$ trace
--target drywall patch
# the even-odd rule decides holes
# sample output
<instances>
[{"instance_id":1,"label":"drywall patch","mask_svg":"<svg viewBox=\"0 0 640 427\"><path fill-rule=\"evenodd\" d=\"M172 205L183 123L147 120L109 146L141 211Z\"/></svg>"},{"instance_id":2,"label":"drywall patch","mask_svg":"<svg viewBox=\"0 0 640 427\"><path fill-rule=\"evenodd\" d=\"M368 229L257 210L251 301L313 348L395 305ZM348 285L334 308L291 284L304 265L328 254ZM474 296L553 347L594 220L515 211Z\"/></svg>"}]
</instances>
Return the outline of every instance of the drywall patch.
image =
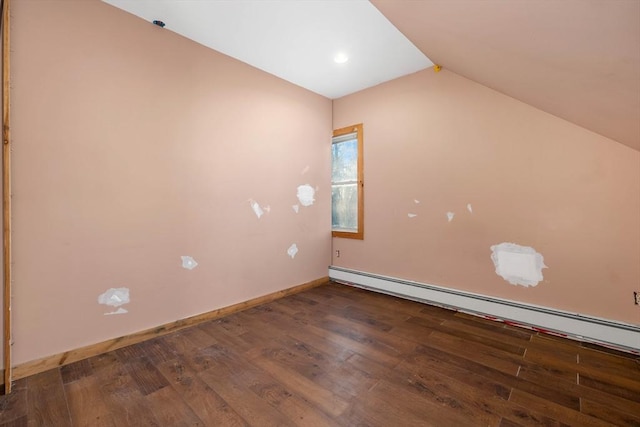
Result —
<instances>
[{"instance_id":1,"label":"drywall patch","mask_svg":"<svg viewBox=\"0 0 640 427\"><path fill-rule=\"evenodd\" d=\"M408 217L410 218L414 218L418 215L413 213L412 213L408 213Z\"/></svg>"},{"instance_id":2,"label":"drywall patch","mask_svg":"<svg viewBox=\"0 0 640 427\"><path fill-rule=\"evenodd\" d=\"M496 273L505 280L514 285L521 285L527 287L533 287L543 280L542 269L547 267L544 263L543 256L531 247L522 246L512 243L506 242L491 246L492 253L491 258L494 264Z\"/></svg>"},{"instance_id":3,"label":"drywall patch","mask_svg":"<svg viewBox=\"0 0 640 427\"><path fill-rule=\"evenodd\" d=\"M259 220L264 213L263 209L260 206L255 200L251 199L249 201L251 207L258 218Z\"/></svg>"},{"instance_id":4,"label":"drywall patch","mask_svg":"<svg viewBox=\"0 0 640 427\"><path fill-rule=\"evenodd\" d=\"M292 208L296 214L297 213L299 212L299 205L295 204L296 205L292 205Z\"/></svg>"},{"instance_id":5,"label":"drywall patch","mask_svg":"<svg viewBox=\"0 0 640 427\"><path fill-rule=\"evenodd\" d=\"M98 303L101 304L113 307L119 307L130 302L129 289L125 287L120 288L111 288L102 294L98 296ZM118 314L123 314L128 312L124 309L120 309L115 311L104 313L105 315Z\"/></svg>"},{"instance_id":6,"label":"drywall patch","mask_svg":"<svg viewBox=\"0 0 640 427\"><path fill-rule=\"evenodd\" d=\"M470 204L471 203L467 204L467 210L471 213L473 213L472 205Z\"/></svg>"},{"instance_id":7,"label":"drywall patch","mask_svg":"<svg viewBox=\"0 0 640 427\"><path fill-rule=\"evenodd\" d=\"M308 184L304 184L297 187L297 197L301 205L307 207L313 204L315 200L314 196L316 190Z\"/></svg>"},{"instance_id":8,"label":"drywall patch","mask_svg":"<svg viewBox=\"0 0 640 427\"><path fill-rule=\"evenodd\" d=\"M298 249L296 244L294 243L288 248L287 253L287 254L293 259L298 252Z\"/></svg>"},{"instance_id":9,"label":"drywall patch","mask_svg":"<svg viewBox=\"0 0 640 427\"><path fill-rule=\"evenodd\" d=\"M455 213L453 212L447 212L446 215L448 219L448 222L451 222L453 219L455 215Z\"/></svg>"},{"instance_id":10,"label":"drywall patch","mask_svg":"<svg viewBox=\"0 0 640 427\"><path fill-rule=\"evenodd\" d=\"M98 303L110 306L117 307L126 304L130 302L129 293L129 289L125 287L120 288L111 288L102 294L98 298Z\"/></svg>"},{"instance_id":11,"label":"drywall patch","mask_svg":"<svg viewBox=\"0 0 640 427\"><path fill-rule=\"evenodd\" d=\"M199 265L198 264L191 256L181 256L182 262L182 267L185 269L192 270Z\"/></svg>"},{"instance_id":12,"label":"drywall patch","mask_svg":"<svg viewBox=\"0 0 640 427\"><path fill-rule=\"evenodd\" d=\"M104 313L104 315L112 315L125 314L129 312L125 309L121 307L116 310L111 312Z\"/></svg>"}]
</instances>

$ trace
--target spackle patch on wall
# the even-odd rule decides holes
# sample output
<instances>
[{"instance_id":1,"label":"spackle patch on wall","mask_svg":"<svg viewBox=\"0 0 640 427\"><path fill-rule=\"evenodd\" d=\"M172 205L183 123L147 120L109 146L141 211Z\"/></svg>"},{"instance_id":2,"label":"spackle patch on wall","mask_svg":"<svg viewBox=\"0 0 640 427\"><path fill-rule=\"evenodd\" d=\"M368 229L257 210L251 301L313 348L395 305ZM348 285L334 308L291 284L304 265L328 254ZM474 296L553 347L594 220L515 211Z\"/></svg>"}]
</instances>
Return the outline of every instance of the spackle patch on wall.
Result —
<instances>
[{"instance_id":1,"label":"spackle patch on wall","mask_svg":"<svg viewBox=\"0 0 640 427\"><path fill-rule=\"evenodd\" d=\"M514 285L521 285L527 287L533 287L543 280L542 269L547 267L544 263L543 256L531 247L527 247L505 242L500 244L491 246L492 253L491 258L494 264L496 273L505 280Z\"/></svg>"},{"instance_id":2,"label":"spackle patch on wall","mask_svg":"<svg viewBox=\"0 0 640 427\"><path fill-rule=\"evenodd\" d=\"M297 191L297 197L301 205L306 207L312 205L315 200L315 189L306 183L305 185L298 186Z\"/></svg>"},{"instance_id":3,"label":"spackle patch on wall","mask_svg":"<svg viewBox=\"0 0 640 427\"><path fill-rule=\"evenodd\" d=\"M418 215L413 213L412 213L408 213L408 217L410 218L414 218Z\"/></svg>"},{"instance_id":4,"label":"spackle patch on wall","mask_svg":"<svg viewBox=\"0 0 640 427\"><path fill-rule=\"evenodd\" d=\"M473 213L473 209L471 204L469 204L471 203L467 204L467 210L470 212L468 213Z\"/></svg>"},{"instance_id":5,"label":"spackle patch on wall","mask_svg":"<svg viewBox=\"0 0 640 427\"><path fill-rule=\"evenodd\" d=\"M98 303L101 304L114 307L118 307L122 305L130 303L129 293L129 289L125 287L120 288L111 288L102 294L98 298ZM115 311L104 313L106 315L119 314L123 314L128 312L123 308Z\"/></svg>"},{"instance_id":6,"label":"spackle patch on wall","mask_svg":"<svg viewBox=\"0 0 640 427\"><path fill-rule=\"evenodd\" d=\"M188 256L181 256L182 262L182 267L189 270L193 270L198 264L192 257Z\"/></svg>"},{"instance_id":7,"label":"spackle patch on wall","mask_svg":"<svg viewBox=\"0 0 640 427\"><path fill-rule=\"evenodd\" d=\"M299 205L295 204L296 205L292 205L292 208L296 214L297 213L299 212Z\"/></svg>"},{"instance_id":8,"label":"spackle patch on wall","mask_svg":"<svg viewBox=\"0 0 640 427\"><path fill-rule=\"evenodd\" d=\"M260 206L255 200L250 199L249 202L251 207L258 218L259 220L261 217L264 213L263 209Z\"/></svg>"},{"instance_id":9,"label":"spackle patch on wall","mask_svg":"<svg viewBox=\"0 0 640 427\"><path fill-rule=\"evenodd\" d=\"M451 222L453 219L455 215L455 213L453 212L447 212L446 217L447 215L448 221L449 222Z\"/></svg>"},{"instance_id":10,"label":"spackle patch on wall","mask_svg":"<svg viewBox=\"0 0 640 427\"><path fill-rule=\"evenodd\" d=\"M288 248L287 253L287 254L293 259L298 252L298 249L296 244L294 243Z\"/></svg>"},{"instance_id":11,"label":"spackle patch on wall","mask_svg":"<svg viewBox=\"0 0 640 427\"><path fill-rule=\"evenodd\" d=\"M104 313L104 315L110 315L125 314L129 312L125 309L121 307L116 310L111 312Z\"/></svg>"}]
</instances>

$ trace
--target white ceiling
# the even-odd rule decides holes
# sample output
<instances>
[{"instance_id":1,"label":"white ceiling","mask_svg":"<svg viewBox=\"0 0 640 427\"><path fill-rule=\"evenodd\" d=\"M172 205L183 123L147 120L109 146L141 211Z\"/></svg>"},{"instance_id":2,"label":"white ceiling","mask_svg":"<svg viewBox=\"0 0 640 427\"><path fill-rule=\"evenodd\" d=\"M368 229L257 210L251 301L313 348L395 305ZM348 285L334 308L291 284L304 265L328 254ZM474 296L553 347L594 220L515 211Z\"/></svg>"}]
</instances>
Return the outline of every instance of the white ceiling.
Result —
<instances>
[{"instance_id":1,"label":"white ceiling","mask_svg":"<svg viewBox=\"0 0 640 427\"><path fill-rule=\"evenodd\" d=\"M318 0L229 0L205 1L201 0L102 0L149 21L162 20L167 29L314 92L333 99L430 67L434 64L419 50L367 0L334 1ZM342 64L334 63L334 57L340 53L346 54L349 60Z\"/></svg>"}]
</instances>

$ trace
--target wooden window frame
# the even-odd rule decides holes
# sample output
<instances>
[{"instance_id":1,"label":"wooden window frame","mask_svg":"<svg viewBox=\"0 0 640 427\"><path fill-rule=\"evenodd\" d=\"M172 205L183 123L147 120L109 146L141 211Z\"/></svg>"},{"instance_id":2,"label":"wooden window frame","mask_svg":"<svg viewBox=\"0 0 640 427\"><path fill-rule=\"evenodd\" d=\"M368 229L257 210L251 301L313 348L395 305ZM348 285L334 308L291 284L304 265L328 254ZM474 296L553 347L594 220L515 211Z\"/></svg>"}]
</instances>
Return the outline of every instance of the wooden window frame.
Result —
<instances>
[{"instance_id":1,"label":"wooden window frame","mask_svg":"<svg viewBox=\"0 0 640 427\"><path fill-rule=\"evenodd\" d=\"M332 237L356 239L360 240L364 240L364 164L363 159L364 155L363 148L363 123L353 125L334 130L332 136L333 138L355 132L357 133L358 154L357 167L358 171L357 176L358 218L358 228L356 232L340 231L334 231L332 228Z\"/></svg>"}]
</instances>

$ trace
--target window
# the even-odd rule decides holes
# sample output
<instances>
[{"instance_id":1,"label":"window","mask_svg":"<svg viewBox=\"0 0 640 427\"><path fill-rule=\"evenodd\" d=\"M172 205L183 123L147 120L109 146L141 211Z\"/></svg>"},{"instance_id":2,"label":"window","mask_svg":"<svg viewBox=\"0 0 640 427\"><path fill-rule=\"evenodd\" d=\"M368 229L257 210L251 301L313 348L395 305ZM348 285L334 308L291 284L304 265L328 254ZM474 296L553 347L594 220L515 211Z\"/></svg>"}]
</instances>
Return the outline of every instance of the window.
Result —
<instances>
[{"instance_id":1,"label":"window","mask_svg":"<svg viewBox=\"0 0 640 427\"><path fill-rule=\"evenodd\" d=\"M362 123L333 131L332 144L332 236L357 239L364 239L363 202L363 128Z\"/></svg>"}]
</instances>

